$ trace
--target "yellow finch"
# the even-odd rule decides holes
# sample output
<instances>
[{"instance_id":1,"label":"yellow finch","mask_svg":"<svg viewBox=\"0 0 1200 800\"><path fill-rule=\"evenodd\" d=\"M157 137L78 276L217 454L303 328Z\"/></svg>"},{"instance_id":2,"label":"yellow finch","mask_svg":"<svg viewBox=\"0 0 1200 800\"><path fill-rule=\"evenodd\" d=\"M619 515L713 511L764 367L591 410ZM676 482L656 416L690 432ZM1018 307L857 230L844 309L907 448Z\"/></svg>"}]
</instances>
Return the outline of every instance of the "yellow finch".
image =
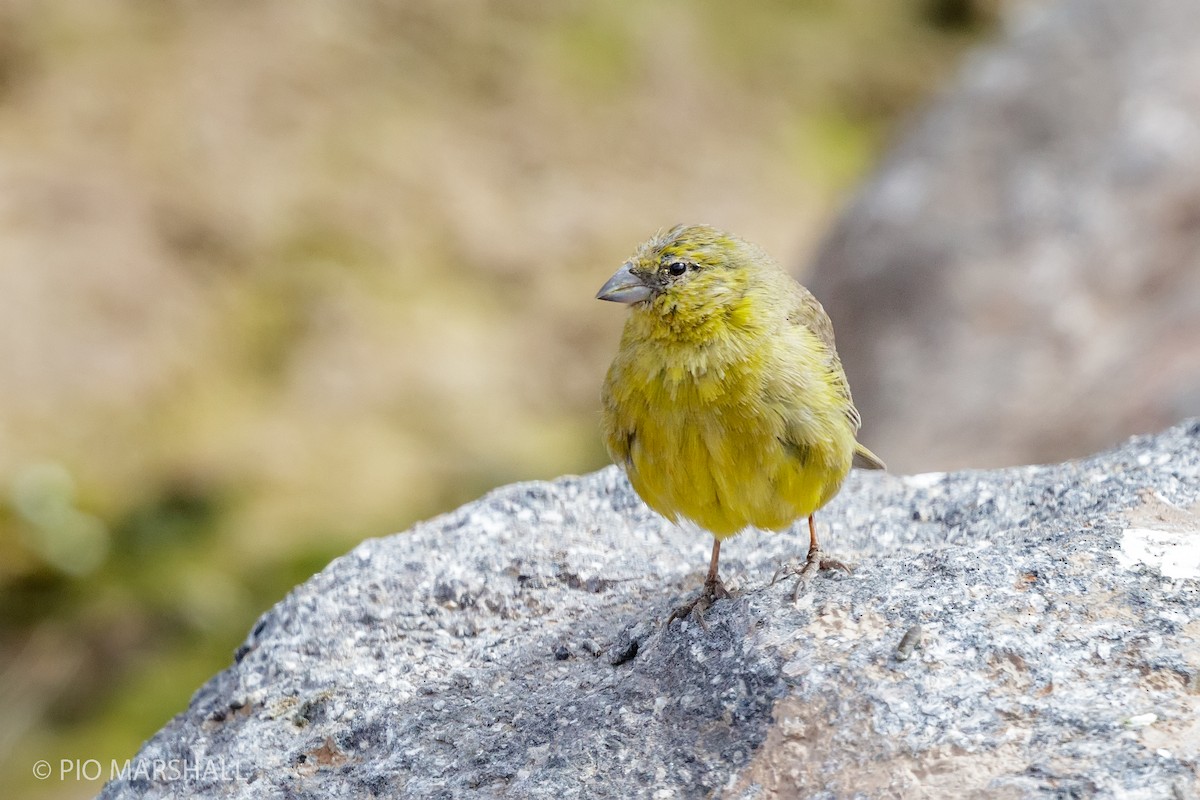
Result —
<instances>
[{"instance_id":1,"label":"yellow finch","mask_svg":"<svg viewBox=\"0 0 1200 800\"><path fill-rule=\"evenodd\" d=\"M672 614L667 623L695 611L698 618L715 599L729 596L717 574L721 541L749 527L781 530L807 515L811 542L803 569L789 568L805 582L819 569L845 566L821 556L812 515L837 493L852 465L883 469L883 463L855 439L860 422L835 346L831 322L819 302L757 246L704 225L679 226L651 238L605 283L596 297L630 305L630 314L603 388L603 428L607 449L647 505L671 521L687 518L715 536L704 593Z\"/></svg>"}]
</instances>

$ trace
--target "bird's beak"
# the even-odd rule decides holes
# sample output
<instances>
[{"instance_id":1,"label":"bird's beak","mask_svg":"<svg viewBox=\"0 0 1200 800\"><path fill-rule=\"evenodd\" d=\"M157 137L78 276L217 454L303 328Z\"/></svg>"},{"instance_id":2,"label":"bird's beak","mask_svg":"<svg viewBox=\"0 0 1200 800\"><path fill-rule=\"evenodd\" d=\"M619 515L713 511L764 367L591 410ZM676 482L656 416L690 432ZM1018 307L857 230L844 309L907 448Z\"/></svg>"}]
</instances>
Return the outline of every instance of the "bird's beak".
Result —
<instances>
[{"instance_id":1,"label":"bird's beak","mask_svg":"<svg viewBox=\"0 0 1200 800\"><path fill-rule=\"evenodd\" d=\"M626 263L604 284L596 295L597 299L632 304L648 299L653 293L652 288L641 278L632 272L630 264Z\"/></svg>"}]
</instances>

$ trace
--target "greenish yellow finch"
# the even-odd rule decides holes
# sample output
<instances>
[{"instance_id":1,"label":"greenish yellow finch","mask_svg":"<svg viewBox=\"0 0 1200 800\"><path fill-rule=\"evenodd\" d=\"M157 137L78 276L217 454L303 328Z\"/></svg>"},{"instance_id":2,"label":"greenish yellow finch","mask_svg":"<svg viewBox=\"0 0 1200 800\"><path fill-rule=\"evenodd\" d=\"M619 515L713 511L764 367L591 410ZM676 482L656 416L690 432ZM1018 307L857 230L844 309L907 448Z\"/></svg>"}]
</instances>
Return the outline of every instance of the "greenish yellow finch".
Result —
<instances>
[{"instance_id":1,"label":"greenish yellow finch","mask_svg":"<svg viewBox=\"0 0 1200 800\"><path fill-rule=\"evenodd\" d=\"M782 531L799 518L808 517L810 545L804 568L792 570L805 582L821 568L844 567L840 562L822 558L812 515L837 493L852 465L883 469L883 463L855 439L860 422L835 346L831 322L819 302L756 245L704 225L678 226L647 240L601 289L597 298L629 304L630 310L618 352L603 384L603 428L607 450L645 502L669 520L689 519L715 536L704 593L672 614L667 623L694 611L699 616L715 599L729 596L717 574L721 541L749 527Z\"/></svg>"}]
</instances>

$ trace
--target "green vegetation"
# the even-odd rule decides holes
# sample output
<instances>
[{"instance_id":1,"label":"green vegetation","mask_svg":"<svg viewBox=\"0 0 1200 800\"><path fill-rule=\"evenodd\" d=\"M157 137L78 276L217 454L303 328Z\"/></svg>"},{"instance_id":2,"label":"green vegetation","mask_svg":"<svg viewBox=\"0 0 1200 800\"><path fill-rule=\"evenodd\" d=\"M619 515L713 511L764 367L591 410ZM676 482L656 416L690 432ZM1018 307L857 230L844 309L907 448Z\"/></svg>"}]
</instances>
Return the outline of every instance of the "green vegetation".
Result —
<instances>
[{"instance_id":1,"label":"green vegetation","mask_svg":"<svg viewBox=\"0 0 1200 800\"><path fill-rule=\"evenodd\" d=\"M511 2L205 3L74 0L46 4L23 0L0 7L0 387L0 784L28 797L90 797L96 784L33 778L35 760L126 758L230 658L256 617L294 585L364 538L398 531L504 483L595 469L606 463L597 428L598 389L623 318L592 295L636 243L660 226L698 220L736 231L797 265L901 118L952 74L961 52L992 27L995 3L945 0L813 0L754 4L519 1Z\"/></svg>"}]
</instances>

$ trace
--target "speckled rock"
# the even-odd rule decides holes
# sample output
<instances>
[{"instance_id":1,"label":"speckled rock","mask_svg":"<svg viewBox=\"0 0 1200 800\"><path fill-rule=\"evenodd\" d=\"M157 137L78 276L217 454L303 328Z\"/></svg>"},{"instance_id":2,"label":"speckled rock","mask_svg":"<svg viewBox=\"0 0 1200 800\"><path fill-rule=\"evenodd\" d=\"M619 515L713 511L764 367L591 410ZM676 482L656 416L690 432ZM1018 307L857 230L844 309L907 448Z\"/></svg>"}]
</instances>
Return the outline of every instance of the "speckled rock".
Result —
<instances>
[{"instance_id":1,"label":"speckled rock","mask_svg":"<svg viewBox=\"0 0 1200 800\"><path fill-rule=\"evenodd\" d=\"M745 533L723 547L723 574L736 593L707 612L707 631L692 623L661 627L670 610L700 587L710 545L703 534L670 526L644 507L615 467L582 477L510 486L405 533L364 543L308 581L261 618L230 667L199 690L188 708L145 744L124 778L106 785L101 798L629 797L1078 797L1175 798L1195 796L1200 743L1200 420L1083 461L998 471L910 476L858 472L818 519L830 550L857 563L854 574L822 576L793 603L791 583L767 584L778 563L804 550L804 533Z\"/></svg>"}]
</instances>

